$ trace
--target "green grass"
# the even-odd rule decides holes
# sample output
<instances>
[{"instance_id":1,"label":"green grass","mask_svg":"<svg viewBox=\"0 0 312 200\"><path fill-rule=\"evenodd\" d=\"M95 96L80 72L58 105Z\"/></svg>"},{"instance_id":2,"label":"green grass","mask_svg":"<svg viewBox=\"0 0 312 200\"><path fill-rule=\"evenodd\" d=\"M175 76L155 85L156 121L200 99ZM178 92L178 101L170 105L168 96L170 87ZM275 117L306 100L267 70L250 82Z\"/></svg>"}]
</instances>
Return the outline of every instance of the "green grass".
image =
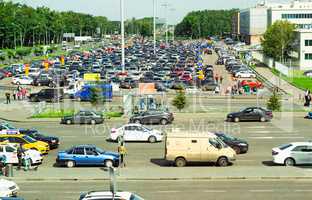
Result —
<instances>
[{"instance_id":1,"label":"green grass","mask_svg":"<svg viewBox=\"0 0 312 200\"><path fill-rule=\"evenodd\" d=\"M106 112L102 113L105 114L103 115L109 118L115 118L122 117L123 113L119 112Z\"/></svg>"},{"instance_id":2,"label":"green grass","mask_svg":"<svg viewBox=\"0 0 312 200\"><path fill-rule=\"evenodd\" d=\"M299 70L294 70L293 73L293 77L288 77L284 75L279 73L276 69L272 69L272 73L278 76L282 76L280 77L294 86L300 89L305 90L310 89L308 90L312 91L312 78L304 76L303 73L303 71Z\"/></svg>"},{"instance_id":3,"label":"green grass","mask_svg":"<svg viewBox=\"0 0 312 200\"><path fill-rule=\"evenodd\" d=\"M70 115L72 115L76 112L73 110L46 110L42 112L37 114L32 115L31 118L59 118Z\"/></svg>"}]
</instances>

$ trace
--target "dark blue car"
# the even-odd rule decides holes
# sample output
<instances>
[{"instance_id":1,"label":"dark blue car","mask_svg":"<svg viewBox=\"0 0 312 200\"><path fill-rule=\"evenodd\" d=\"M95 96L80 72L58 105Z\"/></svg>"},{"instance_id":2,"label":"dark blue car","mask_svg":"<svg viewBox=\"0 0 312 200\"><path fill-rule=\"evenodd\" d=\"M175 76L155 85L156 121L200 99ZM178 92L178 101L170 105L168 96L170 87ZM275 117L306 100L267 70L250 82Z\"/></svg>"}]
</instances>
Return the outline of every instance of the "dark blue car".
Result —
<instances>
[{"instance_id":1,"label":"dark blue car","mask_svg":"<svg viewBox=\"0 0 312 200\"><path fill-rule=\"evenodd\" d=\"M109 167L111 166L118 167L119 163L119 154L114 152L105 151L99 148L94 145L77 145L65 151L61 151L59 152L56 160L57 164L62 165L64 165L70 168L76 166L83 166L87 165L96 166L104 166Z\"/></svg>"}]
</instances>

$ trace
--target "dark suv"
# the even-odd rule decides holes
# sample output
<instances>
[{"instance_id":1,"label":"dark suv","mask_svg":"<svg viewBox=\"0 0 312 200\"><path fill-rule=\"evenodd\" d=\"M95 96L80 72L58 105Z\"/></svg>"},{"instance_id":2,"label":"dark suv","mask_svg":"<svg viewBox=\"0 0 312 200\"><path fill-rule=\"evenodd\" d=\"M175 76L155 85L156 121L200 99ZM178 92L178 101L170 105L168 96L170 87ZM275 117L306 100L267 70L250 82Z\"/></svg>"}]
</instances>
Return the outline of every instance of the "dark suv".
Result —
<instances>
[{"instance_id":1,"label":"dark suv","mask_svg":"<svg viewBox=\"0 0 312 200\"><path fill-rule=\"evenodd\" d=\"M173 114L168 112L160 111L146 111L132 116L130 119L130 123L134 123L149 124L158 124L165 125L172 122L174 119Z\"/></svg>"},{"instance_id":2,"label":"dark suv","mask_svg":"<svg viewBox=\"0 0 312 200\"><path fill-rule=\"evenodd\" d=\"M59 89L43 89L36 93L31 93L29 96L29 100L33 102L39 102L43 101L50 102L55 102L62 101L63 99L63 90Z\"/></svg>"}]
</instances>

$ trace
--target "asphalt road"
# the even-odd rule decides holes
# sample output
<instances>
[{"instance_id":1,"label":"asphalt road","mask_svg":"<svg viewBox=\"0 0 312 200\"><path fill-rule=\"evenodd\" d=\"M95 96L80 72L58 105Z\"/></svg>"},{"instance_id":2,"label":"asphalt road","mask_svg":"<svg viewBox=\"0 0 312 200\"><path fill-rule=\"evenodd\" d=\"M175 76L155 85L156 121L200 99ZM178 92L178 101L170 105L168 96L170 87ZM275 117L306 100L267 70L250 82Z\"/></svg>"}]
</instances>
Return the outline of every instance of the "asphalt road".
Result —
<instances>
[{"instance_id":1,"label":"asphalt road","mask_svg":"<svg viewBox=\"0 0 312 200\"><path fill-rule=\"evenodd\" d=\"M135 192L147 200L173 200L190 199L195 200L199 199L212 200L231 200L235 199L244 200L258 200L269 199L280 200L291 199L310 200L312 197L311 181L294 181L290 180L282 181L257 181L259 180L249 181L241 181L134 181L118 182L118 190ZM104 181L70 182L39 182L17 182L21 189L20 196L30 200L53 200L57 199L68 200L78 200L81 192L94 191L94 190L107 191L109 190L109 181Z\"/></svg>"}]
</instances>

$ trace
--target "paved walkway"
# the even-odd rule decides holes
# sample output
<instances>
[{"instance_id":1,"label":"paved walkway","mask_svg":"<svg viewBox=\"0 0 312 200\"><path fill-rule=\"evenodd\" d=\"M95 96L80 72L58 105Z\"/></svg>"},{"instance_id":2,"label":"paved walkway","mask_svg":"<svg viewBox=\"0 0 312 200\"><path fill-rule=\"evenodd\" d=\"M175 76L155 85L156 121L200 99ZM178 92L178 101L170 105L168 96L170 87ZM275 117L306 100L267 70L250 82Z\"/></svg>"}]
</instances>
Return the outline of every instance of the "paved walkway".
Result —
<instances>
[{"instance_id":1,"label":"paved walkway","mask_svg":"<svg viewBox=\"0 0 312 200\"><path fill-rule=\"evenodd\" d=\"M272 73L270 69L267 67L256 67L255 70L264 77L270 82L274 85L279 87L283 90L287 92L289 94L295 99L293 100L300 100L303 98L304 92L303 90L297 88L281 78Z\"/></svg>"}]
</instances>

